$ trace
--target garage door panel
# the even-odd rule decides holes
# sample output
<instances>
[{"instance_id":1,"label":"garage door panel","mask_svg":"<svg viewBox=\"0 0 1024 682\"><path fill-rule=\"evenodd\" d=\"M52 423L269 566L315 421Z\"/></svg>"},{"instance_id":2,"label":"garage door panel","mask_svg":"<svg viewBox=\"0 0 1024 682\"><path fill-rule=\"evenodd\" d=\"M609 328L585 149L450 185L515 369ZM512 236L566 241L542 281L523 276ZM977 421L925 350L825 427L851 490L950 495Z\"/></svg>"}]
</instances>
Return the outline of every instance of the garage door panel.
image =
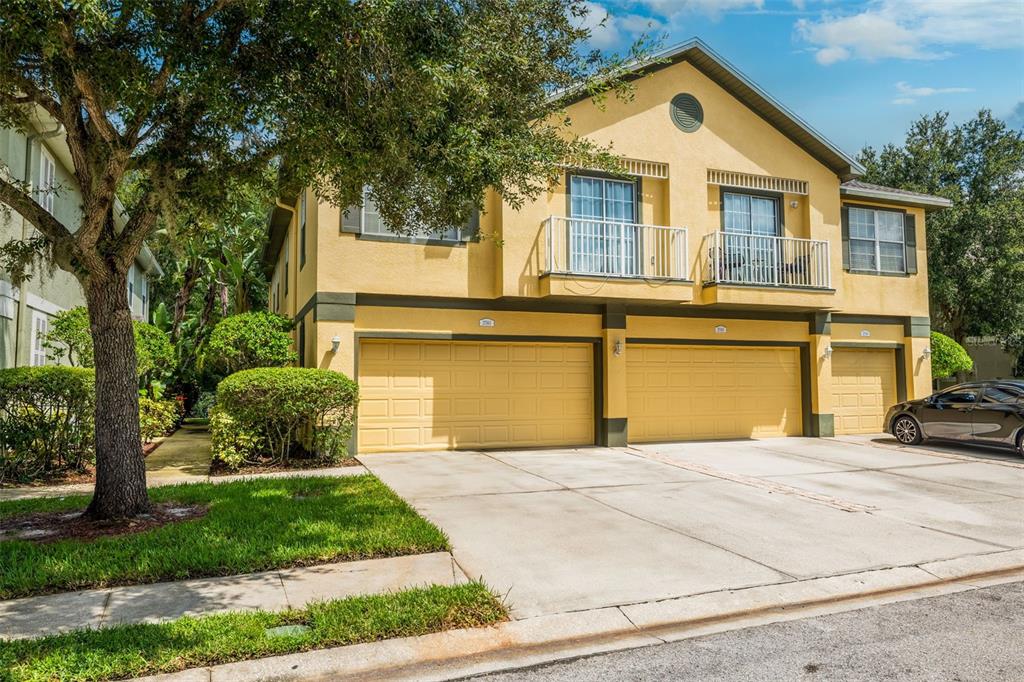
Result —
<instances>
[{"instance_id":1,"label":"garage door panel","mask_svg":"<svg viewBox=\"0 0 1024 682\"><path fill-rule=\"evenodd\" d=\"M357 439L361 453L400 449L426 449L588 444L594 442L593 351L590 344L507 343L409 340L365 340L361 343L359 374L361 396Z\"/></svg>"},{"instance_id":2,"label":"garage door panel","mask_svg":"<svg viewBox=\"0 0 1024 682\"><path fill-rule=\"evenodd\" d=\"M637 442L651 441L795 435L802 433L799 351L795 349L697 346L660 346L635 344L627 347L627 405L630 440Z\"/></svg>"},{"instance_id":3,"label":"garage door panel","mask_svg":"<svg viewBox=\"0 0 1024 682\"><path fill-rule=\"evenodd\" d=\"M884 414L888 406L896 402L896 381L895 352L888 349L836 349L832 356L832 397L835 431L838 435L876 433L883 431Z\"/></svg>"}]
</instances>

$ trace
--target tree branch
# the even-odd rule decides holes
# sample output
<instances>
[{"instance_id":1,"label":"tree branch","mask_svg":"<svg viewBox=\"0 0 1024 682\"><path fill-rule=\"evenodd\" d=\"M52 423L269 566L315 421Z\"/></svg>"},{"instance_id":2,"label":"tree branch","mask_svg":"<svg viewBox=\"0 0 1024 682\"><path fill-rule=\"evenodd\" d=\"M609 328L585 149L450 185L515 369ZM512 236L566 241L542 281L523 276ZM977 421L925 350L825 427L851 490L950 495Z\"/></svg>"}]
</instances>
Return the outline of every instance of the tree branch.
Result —
<instances>
[{"instance_id":1,"label":"tree branch","mask_svg":"<svg viewBox=\"0 0 1024 682\"><path fill-rule=\"evenodd\" d=\"M22 216L50 241L54 249L54 256L62 268L72 272L71 261L78 251L73 234L59 221L25 192L13 183L0 177L0 201L8 205Z\"/></svg>"}]
</instances>

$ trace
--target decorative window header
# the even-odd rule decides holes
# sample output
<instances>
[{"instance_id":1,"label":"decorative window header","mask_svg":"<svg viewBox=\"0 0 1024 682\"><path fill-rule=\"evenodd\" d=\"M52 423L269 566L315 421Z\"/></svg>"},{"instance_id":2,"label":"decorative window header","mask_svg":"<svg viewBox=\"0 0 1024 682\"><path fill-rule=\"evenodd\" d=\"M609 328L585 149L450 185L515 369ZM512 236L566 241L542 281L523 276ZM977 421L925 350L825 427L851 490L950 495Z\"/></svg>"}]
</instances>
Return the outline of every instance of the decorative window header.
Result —
<instances>
[{"instance_id":1,"label":"decorative window header","mask_svg":"<svg viewBox=\"0 0 1024 682\"><path fill-rule=\"evenodd\" d=\"M620 161L623 171L629 175L659 179L668 179L669 175L669 164L662 162L644 160L625 157L620 157ZM571 162L571 160L561 165L567 168L574 168L582 170L597 170L581 164Z\"/></svg>"},{"instance_id":2,"label":"decorative window header","mask_svg":"<svg viewBox=\"0 0 1024 682\"><path fill-rule=\"evenodd\" d=\"M708 169L706 181L710 184L749 189L793 194L808 195L808 181L761 175L735 172L713 169Z\"/></svg>"}]
</instances>

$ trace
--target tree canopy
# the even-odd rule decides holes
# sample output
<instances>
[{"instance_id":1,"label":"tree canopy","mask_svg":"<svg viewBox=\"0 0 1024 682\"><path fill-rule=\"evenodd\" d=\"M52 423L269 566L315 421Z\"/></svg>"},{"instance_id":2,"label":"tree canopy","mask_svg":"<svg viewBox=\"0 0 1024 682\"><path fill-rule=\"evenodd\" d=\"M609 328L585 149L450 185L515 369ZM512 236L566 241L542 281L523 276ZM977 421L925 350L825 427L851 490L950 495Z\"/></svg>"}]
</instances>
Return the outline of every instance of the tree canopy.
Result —
<instances>
[{"instance_id":1,"label":"tree canopy","mask_svg":"<svg viewBox=\"0 0 1024 682\"><path fill-rule=\"evenodd\" d=\"M1024 331L1024 134L1009 128L986 109L967 122L953 126L946 112L924 117L913 123L902 146L886 145L880 152L868 147L859 156L867 171L865 181L943 196L953 201L953 207L930 213L927 220L928 267L932 325L962 343L967 336L993 335L1006 340Z\"/></svg>"},{"instance_id":2,"label":"tree canopy","mask_svg":"<svg viewBox=\"0 0 1024 682\"><path fill-rule=\"evenodd\" d=\"M133 331L123 289L126 273L161 214L181 209L217 211L232 187L255 180L276 162L288 187L312 186L318 195L340 206L355 203L368 185L384 219L397 230L432 232L466 220L492 186L513 206L541 192L566 160L612 168L612 156L569 132L567 117L552 94L574 86L595 97L618 85L622 60L585 53L587 0L418 0L414 2L307 0L10 0L0 5L0 125L22 129L56 122L68 149L82 197L82 215L77 225L64 225L39 204L26 180L13 173L0 174L0 199L35 226L42 238L0 246L0 261L12 269L32 254L42 255L77 277L85 291L96 358L97 485L89 513L95 517L130 516L149 509L139 436ZM625 59L644 57L642 40ZM123 215L117 202L119 191L126 200Z\"/></svg>"}]
</instances>

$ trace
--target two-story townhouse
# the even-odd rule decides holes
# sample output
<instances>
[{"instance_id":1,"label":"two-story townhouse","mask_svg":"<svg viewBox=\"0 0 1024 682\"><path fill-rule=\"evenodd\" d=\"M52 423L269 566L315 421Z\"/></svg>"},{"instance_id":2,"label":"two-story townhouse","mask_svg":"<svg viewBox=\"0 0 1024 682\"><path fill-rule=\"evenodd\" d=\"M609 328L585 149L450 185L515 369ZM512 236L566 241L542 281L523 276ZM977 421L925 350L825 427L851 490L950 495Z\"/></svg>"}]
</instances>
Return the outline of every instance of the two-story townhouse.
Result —
<instances>
[{"instance_id":1,"label":"two-story townhouse","mask_svg":"<svg viewBox=\"0 0 1024 682\"><path fill-rule=\"evenodd\" d=\"M567 105L576 133L613 147L623 158L624 177L571 167L542 197L516 211L491 192L477 224L430 238L399 237L382 224L372 203L339 209L307 191L279 200L269 217L271 240L265 253L273 309L297 321L295 338L302 365L335 369L357 378L362 392L356 434L358 451L541 446L879 432L887 405L927 394L931 386L925 212L948 205L945 199L861 183L861 167L697 39L666 52L660 62L634 69L635 98L598 107L584 97Z\"/></svg>"},{"instance_id":2,"label":"two-story townhouse","mask_svg":"<svg viewBox=\"0 0 1024 682\"><path fill-rule=\"evenodd\" d=\"M0 171L28 185L39 203L72 230L80 223L82 201L63 127L38 108L29 117L27 131L0 127ZM0 270L0 368L52 363L42 343L53 316L62 311L85 304L85 298L80 285L73 275L60 269L36 268L29 280L16 287L5 273ZM149 278L163 273L149 248L144 246L128 274L126 290L133 317L140 320L149 319ZM36 229L17 212L8 209L0 213L0 243L31 238ZM119 204L115 218L122 226L126 219Z\"/></svg>"}]
</instances>

